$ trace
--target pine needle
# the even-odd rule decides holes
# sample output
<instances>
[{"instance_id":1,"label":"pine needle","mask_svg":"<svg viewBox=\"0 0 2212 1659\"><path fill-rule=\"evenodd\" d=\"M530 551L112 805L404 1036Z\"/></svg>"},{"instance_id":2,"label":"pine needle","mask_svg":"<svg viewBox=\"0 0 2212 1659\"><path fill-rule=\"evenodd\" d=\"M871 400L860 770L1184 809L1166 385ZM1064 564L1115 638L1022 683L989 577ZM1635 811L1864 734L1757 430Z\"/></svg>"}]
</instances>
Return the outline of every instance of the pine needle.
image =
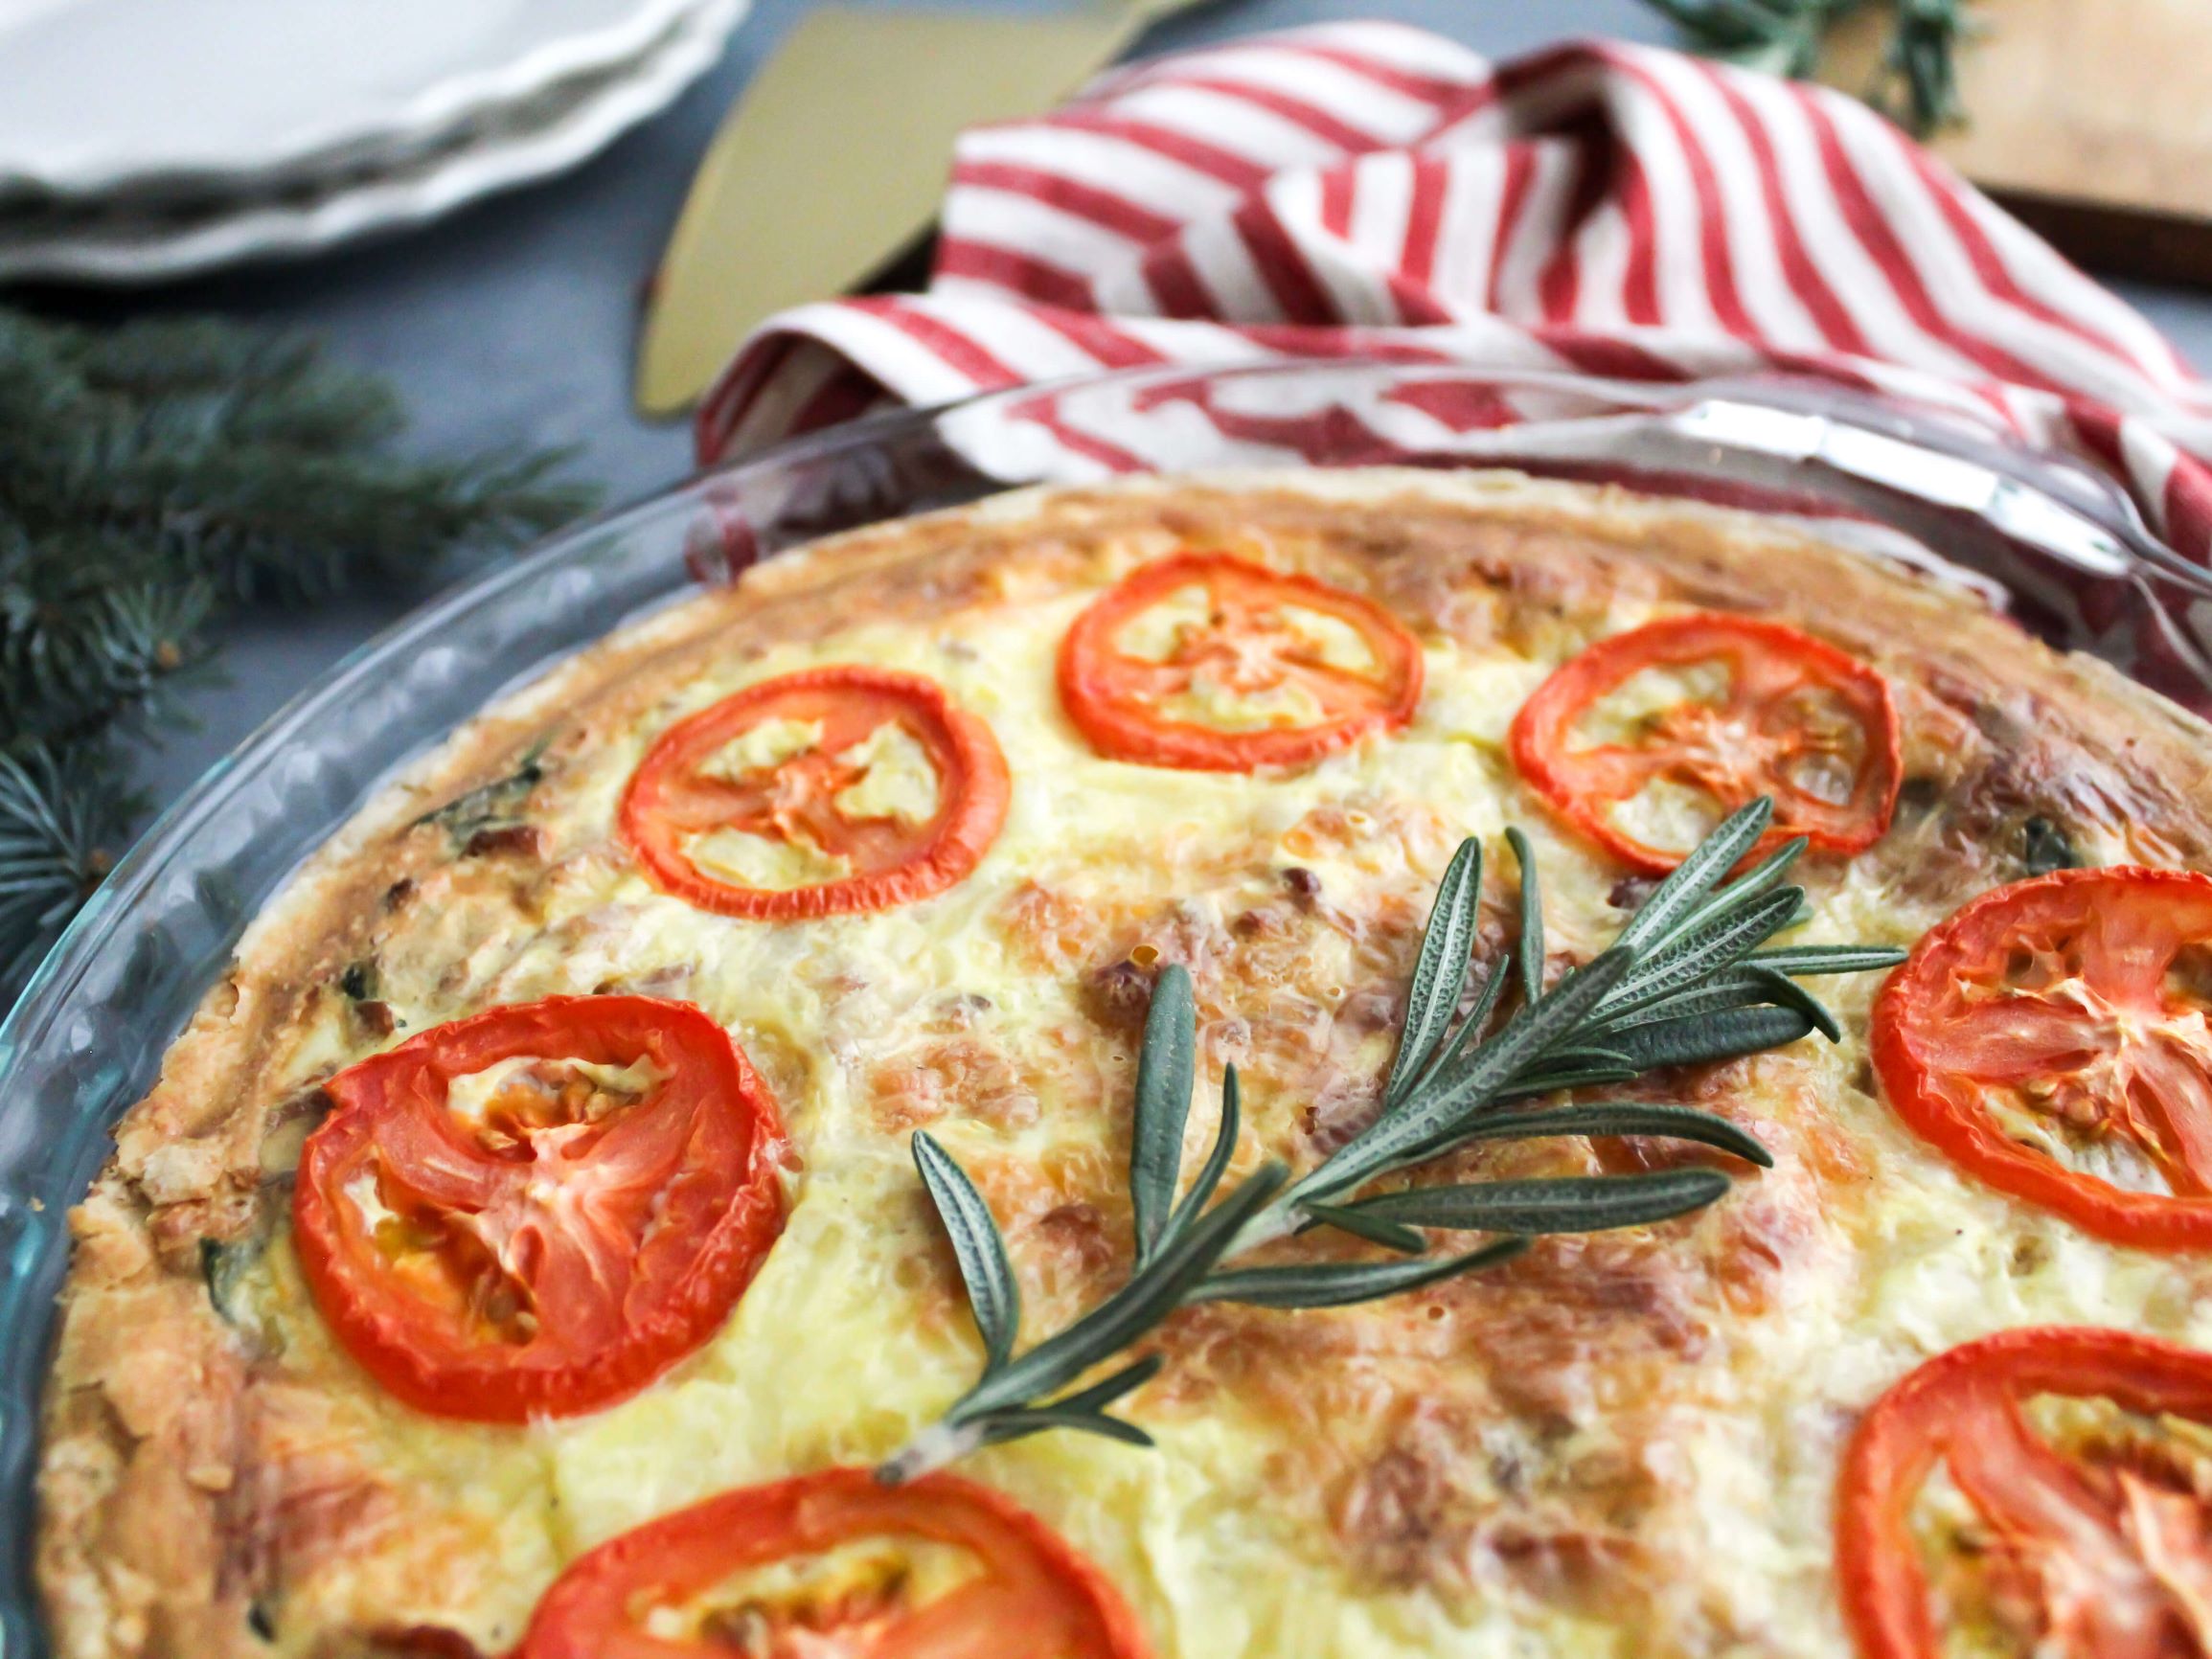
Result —
<instances>
[{"instance_id":1,"label":"pine needle","mask_svg":"<svg viewBox=\"0 0 2212 1659\"><path fill-rule=\"evenodd\" d=\"M129 790L113 747L98 740L79 745L65 757L39 743L15 752L0 751L0 939L14 946L0 967L0 997L12 998L41 951L108 874L145 803Z\"/></svg>"}]
</instances>

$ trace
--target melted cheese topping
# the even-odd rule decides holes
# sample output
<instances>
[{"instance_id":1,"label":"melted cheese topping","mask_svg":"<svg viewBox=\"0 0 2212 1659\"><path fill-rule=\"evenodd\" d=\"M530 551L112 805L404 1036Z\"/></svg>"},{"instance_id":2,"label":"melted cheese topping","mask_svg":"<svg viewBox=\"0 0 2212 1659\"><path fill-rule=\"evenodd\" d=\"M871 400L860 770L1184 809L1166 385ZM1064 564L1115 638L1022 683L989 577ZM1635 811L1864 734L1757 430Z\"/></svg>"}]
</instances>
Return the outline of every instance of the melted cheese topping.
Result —
<instances>
[{"instance_id":1,"label":"melted cheese topping","mask_svg":"<svg viewBox=\"0 0 2212 1659\"><path fill-rule=\"evenodd\" d=\"M1159 700L1156 707L1161 717L1238 733L1311 724L1326 715L1311 688L1291 681L1262 689L1226 686L1209 665L1200 665L1188 687ZM1209 625L1212 600L1203 585L1194 584L1169 594L1133 615L1115 635L1114 648L1129 657L1154 664L1169 661L1187 635ZM1355 674L1371 677L1380 667L1374 651L1357 628L1337 617L1301 604L1284 603L1270 614L1318 663Z\"/></svg>"},{"instance_id":2,"label":"melted cheese topping","mask_svg":"<svg viewBox=\"0 0 2212 1659\"><path fill-rule=\"evenodd\" d=\"M648 719L585 752L563 773L551 871L530 891L530 925L457 906L394 930L382 975L406 1032L491 1004L625 988L695 1002L730 1029L775 1088L801 1158L787 1227L719 1335L657 1384L600 1415L515 1431L440 1423L390 1404L331 1347L281 1237L252 1282L259 1315L281 1333L281 1372L324 1401L322 1431L349 1444L363 1469L452 1523L437 1547L494 1552L500 1571L453 1601L422 1549L366 1547L302 1571L273 1616L280 1651L306 1651L327 1625L440 1623L501 1649L563 1561L633 1526L725 1489L886 1455L975 1378L980 1352L905 1147L926 1125L971 1170L1010 1236L1033 1342L1117 1284L1129 1252L1122 1173L1144 966L1171 955L1197 976L1204 1065L1191 1144L1210 1133L1222 1063L1241 1066L1250 1122L1239 1166L1268 1148L1309 1163L1371 1111L1402 982L1434 885L1460 839L1520 824L1538 842L1555 951L1592 955L1623 922L1619 872L1563 831L1518 784L1502 746L1516 707L1579 643L1427 642L1427 692L1411 728L1284 776L1188 773L1100 760L1061 716L1052 680L1060 635L1099 588L986 603L926 627L870 624L740 662L706 657ZM1829 1570L1834 1471L1858 1410L1919 1360L1972 1336L2040 1321L2110 1324L2212 1344L2204 1274L2187 1262L2112 1248L1971 1184L1904 1131L1871 1091L1863 1034L1878 975L1819 982L1847 1034L1716 1072L1695 1099L1765 1136L1780 1159L1700 1217L1657 1229L1545 1242L1513 1269L1368 1307L1311 1314L1198 1308L1170 1329L1166 1375L1129 1403L1156 1451L1053 1433L984 1453L966 1466L1044 1516L1121 1586L1165 1659L1412 1659L1847 1652ZM613 813L626 780L667 725L748 683L832 662L925 673L994 731L1014 778L1006 828L971 877L936 898L887 912L773 926L709 915L657 890L619 850ZM1817 913L1797 940L1909 943L1947 910L1865 859L1807 866ZM1572 1146L1486 1153L1470 1168L1593 1169L1601 1156L1667 1160L1665 1148ZM928 807L890 739L853 805L908 815ZM1487 918L1510 920L1510 860L1494 856ZM1599 631L1630 627L1654 613L1621 598ZM336 1041L309 1038L291 1060L308 1078ZM789 733L747 735L769 760Z\"/></svg>"},{"instance_id":3,"label":"melted cheese topping","mask_svg":"<svg viewBox=\"0 0 2212 1659\"><path fill-rule=\"evenodd\" d=\"M1613 744L1633 744L1659 716L1684 703L1696 703L1716 707L1725 704L1732 683L1726 665L1714 662L1676 667L1646 667L1631 673L1609 692L1591 700L1566 736L1569 752Z\"/></svg>"},{"instance_id":4,"label":"melted cheese topping","mask_svg":"<svg viewBox=\"0 0 2212 1659\"><path fill-rule=\"evenodd\" d=\"M834 796L834 806L852 819L893 818L913 826L928 822L940 808L942 784L926 750L902 725L886 721L845 753L844 760L862 773L858 781Z\"/></svg>"},{"instance_id":5,"label":"melted cheese topping","mask_svg":"<svg viewBox=\"0 0 2212 1659\"><path fill-rule=\"evenodd\" d=\"M491 1111L511 1090L547 1094L579 1080L593 1092L583 1116L594 1120L620 1102L638 1100L650 1093L665 1075L648 1057L621 1066L563 1057L554 1059L533 1056L515 1056L451 1079L446 1094L446 1108L470 1133L485 1133Z\"/></svg>"},{"instance_id":6,"label":"melted cheese topping","mask_svg":"<svg viewBox=\"0 0 2212 1659\"><path fill-rule=\"evenodd\" d=\"M708 757L698 769L703 775L735 781L753 773L770 769L817 746L823 736L823 723L779 716L758 721Z\"/></svg>"},{"instance_id":7,"label":"melted cheese topping","mask_svg":"<svg viewBox=\"0 0 2212 1659\"><path fill-rule=\"evenodd\" d=\"M852 820L893 819L910 825L926 824L939 810L943 786L926 748L901 724L886 721L838 757L859 775L832 798L835 808ZM764 835L726 826L687 836L683 850L701 873L733 885L779 891L837 880L853 873L850 858L803 838ZM709 775L734 779L770 769L818 745L822 724L779 718L760 722L718 751L702 769Z\"/></svg>"},{"instance_id":8,"label":"melted cheese topping","mask_svg":"<svg viewBox=\"0 0 2212 1659\"><path fill-rule=\"evenodd\" d=\"M764 836L724 826L688 837L683 844L684 852L697 870L709 877L736 886L773 891L782 891L836 880L852 874L851 860L842 854L827 852L805 839Z\"/></svg>"}]
</instances>

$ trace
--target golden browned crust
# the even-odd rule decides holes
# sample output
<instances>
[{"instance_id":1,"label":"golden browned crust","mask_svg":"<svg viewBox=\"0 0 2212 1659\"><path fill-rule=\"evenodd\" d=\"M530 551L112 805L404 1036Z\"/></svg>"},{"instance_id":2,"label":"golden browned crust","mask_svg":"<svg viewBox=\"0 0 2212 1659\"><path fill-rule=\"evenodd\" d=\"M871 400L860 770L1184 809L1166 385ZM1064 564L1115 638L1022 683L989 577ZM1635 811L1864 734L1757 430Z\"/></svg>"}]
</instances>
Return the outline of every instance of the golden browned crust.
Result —
<instances>
[{"instance_id":1,"label":"golden browned crust","mask_svg":"<svg viewBox=\"0 0 2212 1659\"><path fill-rule=\"evenodd\" d=\"M47 1406L37 1570L63 1659L252 1652L246 1610L271 1567L264 1530L271 1435L297 1435L313 1406L262 1386L254 1335L224 1321L210 1299L207 1264L262 1222L271 1181L282 1181L304 1118L296 1047L340 999L356 1054L389 1037L391 1013L370 986L342 989L348 969L398 937L436 928L439 894L509 891L514 926L532 926L532 884L563 850L484 824L459 833L422 815L536 765L504 804L511 817L559 795L570 767L609 734L648 721L703 652L742 656L870 618L928 622L1015 595L1054 595L1083 580L1107 545L1130 538L1239 542L1256 535L1380 598L1421 633L1471 647L1585 633L1620 596L1781 615L1877 664L1899 690L1908 784L1896 832L1878 853L1891 881L1959 896L2006 874L2020 823L2039 814L2149 862L2202 866L2212 857L2205 726L2098 662L2048 651L1954 588L1843 552L1769 520L1576 488L1394 473L1288 484L1270 477L1028 494L841 537L747 572L742 580L620 633L476 721L379 795L261 918L167 1059L158 1084L117 1128L117 1155L72 1217L76 1249ZM285 1490L282 1504L325 1504L332 1537L407 1505L404 1492ZM430 1528L421 1549L450 1573L490 1571ZM1387 1458L1350 1502L1404 1507Z\"/></svg>"}]
</instances>

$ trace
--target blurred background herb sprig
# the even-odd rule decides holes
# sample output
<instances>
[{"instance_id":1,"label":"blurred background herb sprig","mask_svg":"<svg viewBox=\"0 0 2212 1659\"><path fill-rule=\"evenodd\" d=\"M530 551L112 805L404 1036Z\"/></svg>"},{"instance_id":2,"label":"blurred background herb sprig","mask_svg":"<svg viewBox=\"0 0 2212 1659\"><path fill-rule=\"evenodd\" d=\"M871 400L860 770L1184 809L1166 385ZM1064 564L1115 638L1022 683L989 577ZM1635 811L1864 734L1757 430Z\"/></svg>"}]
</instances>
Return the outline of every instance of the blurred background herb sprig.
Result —
<instances>
[{"instance_id":1,"label":"blurred background herb sprig","mask_svg":"<svg viewBox=\"0 0 2212 1659\"><path fill-rule=\"evenodd\" d=\"M329 359L309 338L205 318L154 318L101 330L0 308L0 1001L12 994L42 951L112 867L148 810L131 785L130 747L177 716L167 696L182 676L208 671L223 620L248 606L308 606L359 587L419 580L456 549L518 545L589 508L595 491L564 476L560 452L498 452L457 460L421 459L400 447L406 414L383 380Z\"/></svg>"},{"instance_id":2,"label":"blurred background herb sprig","mask_svg":"<svg viewBox=\"0 0 2212 1659\"><path fill-rule=\"evenodd\" d=\"M1827 31L1845 18L1879 4L1892 12L1881 77L1864 96L1918 137L1965 119L1954 70L1956 47L1972 28L1965 0L1646 0L1646 4L1673 20L1699 53L1790 79L1807 79L1816 71Z\"/></svg>"}]
</instances>

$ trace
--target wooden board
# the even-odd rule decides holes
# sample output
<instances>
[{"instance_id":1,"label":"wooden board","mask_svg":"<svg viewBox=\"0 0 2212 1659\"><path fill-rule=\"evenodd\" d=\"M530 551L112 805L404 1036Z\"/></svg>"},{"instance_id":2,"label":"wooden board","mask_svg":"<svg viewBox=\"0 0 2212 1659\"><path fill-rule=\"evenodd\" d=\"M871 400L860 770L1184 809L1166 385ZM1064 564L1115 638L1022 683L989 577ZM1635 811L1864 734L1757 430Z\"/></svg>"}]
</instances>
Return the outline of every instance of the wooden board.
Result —
<instances>
[{"instance_id":1,"label":"wooden board","mask_svg":"<svg viewBox=\"0 0 2212 1659\"><path fill-rule=\"evenodd\" d=\"M1961 48L1959 78L1969 124L1937 135L1930 147L2087 267L2212 284L2212 0L1982 0L1973 8L1986 31ZM1874 81L1891 16L1878 6L1839 25L1830 41L1821 79L1849 91L1863 93Z\"/></svg>"}]
</instances>

